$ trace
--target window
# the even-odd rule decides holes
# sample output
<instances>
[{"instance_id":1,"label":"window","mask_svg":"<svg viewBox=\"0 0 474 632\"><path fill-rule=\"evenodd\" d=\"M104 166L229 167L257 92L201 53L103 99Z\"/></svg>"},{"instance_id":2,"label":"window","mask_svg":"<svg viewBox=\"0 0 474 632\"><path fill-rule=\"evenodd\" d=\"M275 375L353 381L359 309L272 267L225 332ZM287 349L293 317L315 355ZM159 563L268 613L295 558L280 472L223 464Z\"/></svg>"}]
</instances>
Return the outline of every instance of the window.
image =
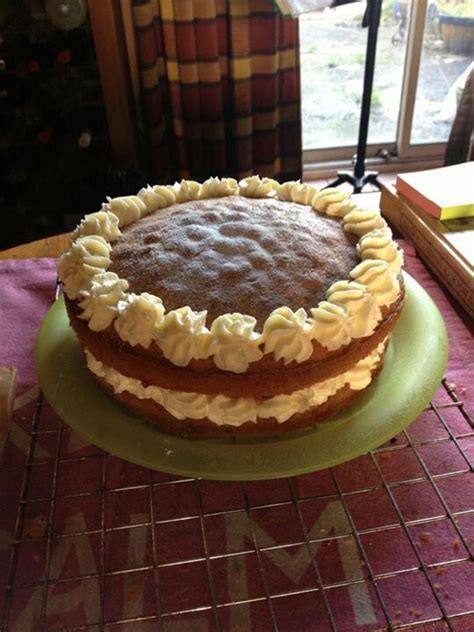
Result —
<instances>
[{"instance_id":1,"label":"window","mask_svg":"<svg viewBox=\"0 0 474 632\"><path fill-rule=\"evenodd\" d=\"M472 59L474 39L474 4L469 0L412 0L384 0L378 34L374 81L372 95L367 156L376 156L383 148L401 159L442 157L462 87ZM357 142L367 38L367 29L361 27L366 2L356 2L342 6L300 16L303 137L305 163L331 159L348 160L353 156ZM453 23L463 20L451 20L450 28L445 28L449 13L468 13L463 36L452 35Z\"/></svg>"}]
</instances>

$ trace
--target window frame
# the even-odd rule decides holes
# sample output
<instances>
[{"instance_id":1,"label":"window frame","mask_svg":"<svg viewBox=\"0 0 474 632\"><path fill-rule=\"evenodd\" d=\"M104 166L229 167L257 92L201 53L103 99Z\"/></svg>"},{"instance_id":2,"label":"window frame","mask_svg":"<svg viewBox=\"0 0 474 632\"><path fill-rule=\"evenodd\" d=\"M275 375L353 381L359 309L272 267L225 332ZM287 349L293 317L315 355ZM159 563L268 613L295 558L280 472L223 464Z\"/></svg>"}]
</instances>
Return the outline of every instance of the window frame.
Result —
<instances>
[{"instance_id":1,"label":"window frame","mask_svg":"<svg viewBox=\"0 0 474 632\"><path fill-rule=\"evenodd\" d=\"M375 143L368 144L366 153L367 165L380 171L392 171L439 166L443 163L446 142L412 144L411 139L422 51L428 0L411 0L410 11L399 112L395 142ZM308 177L324 177L324 173L334 173L335 168L347 168L354 160L357 147L355 144L350 146L337 146L329 148L303 150L304 175Z\"/></svg>"}]
</instances>

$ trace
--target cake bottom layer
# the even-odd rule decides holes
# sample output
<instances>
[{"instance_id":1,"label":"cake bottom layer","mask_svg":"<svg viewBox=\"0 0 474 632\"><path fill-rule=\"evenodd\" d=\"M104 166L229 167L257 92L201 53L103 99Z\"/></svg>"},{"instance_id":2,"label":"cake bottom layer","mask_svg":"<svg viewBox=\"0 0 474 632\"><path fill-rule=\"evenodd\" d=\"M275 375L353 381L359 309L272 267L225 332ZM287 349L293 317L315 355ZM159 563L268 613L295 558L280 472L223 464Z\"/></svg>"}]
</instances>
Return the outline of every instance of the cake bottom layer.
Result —
<instances>
[{"instance_id":1,"label":"cake bottom layer","mask_svg":"<svg viewBox=\"0 0 474 632\"><path fill-rule=\"evenodd\" d=\"M306 428L328 419L351 404L362 394L382 368L386 341L383 342L374 351L343 374L287 395L279 395L272 398L257 400L250 398L232 398L222 395L208 395L164 389L156 385L146 385L135 379L126 377L95 359L89 350L85 350L88 367L101 387L115 399L138 416L158 426L165 432L182 436L206 438L224 436L269 436Z\"/></svg>"}]
</instances>

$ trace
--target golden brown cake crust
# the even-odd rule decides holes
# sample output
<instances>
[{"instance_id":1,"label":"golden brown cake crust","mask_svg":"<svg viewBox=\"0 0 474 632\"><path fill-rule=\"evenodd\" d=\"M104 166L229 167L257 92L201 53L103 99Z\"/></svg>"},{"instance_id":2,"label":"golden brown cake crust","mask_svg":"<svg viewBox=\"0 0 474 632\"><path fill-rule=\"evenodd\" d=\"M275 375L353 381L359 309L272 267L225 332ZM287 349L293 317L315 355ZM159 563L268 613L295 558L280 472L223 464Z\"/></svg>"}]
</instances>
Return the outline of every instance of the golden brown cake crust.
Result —
<instances>
[{"instance_id":1,"label":"golden brown cake crust","mask_svg":"<svg viewBox=\"0 0 474 632\"><path fill-rule=\"evenodd\" d=\"M66 297L66 303L70 321L82 345L90 350L95 358L126 376L135 378L147 384L154 384L168 389L189 392L216 394L223 394L232 397L269 397L279 394L286 394L343 373L374 350L392 331L400 314L403 303L403 293L390 312L372 335L362 339L353 340L349 346L337 350L322 361L318 356L316 348L315 358L300 364L294 362L287 366L281 361L276 361L271 353L256 363L251 364L247 372L240 374L231 373L219 370L211 360L194 361L186 367L179 367L166 360L155 346L155 356L145 355L143 347L138 346L133 347L121 341L112 331L109 339L103 332L97 333L90 330L85 322L77 317L77 306ZM318 347L325 351L317 342L313 344Z\"/></svg>"},{"instance_id":2,"label":"golden brown cake crust","mask_svg":"<svg viewBox=\"0 0 474 632\"><path fill-rule=\"evenodd\" d=\"M160 210L123 229L123 235L113 248L109 270L128 281L130 293L148 292L162 299L167 311L188 305L195 311L208 310L208 324L221 314L236 312L253 315L261 327L272 310L284 305L295 310L302 307L308 310L324 299L327 288L334 282L347 277L349 272L359 261L355 249L356 237L341 229L340 220L318 214L309 206L272 199L250 199L238 196L191 201Z\"/></svg>"}]
</instances>

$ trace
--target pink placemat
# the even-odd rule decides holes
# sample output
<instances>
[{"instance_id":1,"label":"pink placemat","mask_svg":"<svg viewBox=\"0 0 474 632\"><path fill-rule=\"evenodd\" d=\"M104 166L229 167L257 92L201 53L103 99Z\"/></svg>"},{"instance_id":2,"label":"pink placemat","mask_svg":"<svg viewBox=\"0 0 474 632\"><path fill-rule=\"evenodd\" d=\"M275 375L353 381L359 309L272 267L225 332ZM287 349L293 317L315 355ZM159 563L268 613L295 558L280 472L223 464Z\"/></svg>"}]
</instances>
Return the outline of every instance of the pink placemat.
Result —
<instances>
[{"instance_id":1,"label":"pink placemat","mask_svg":"<svg viewBox=\"0 0 474 632\"><path fill-rule=\"evenodd\" d=\"M47 629L75 629L144 631L160 629L166 632L249 631L316 632L327 630L384 630L399 627L428 630L474 630L474 579L472 557L474 538L474 486L472 474L474 435L468 412L473 409L473 344L468 321L421 263L408 243L404 241L407 269L430 293L445 319L451 344L446 378L430 406L406 431L372 453L332 469L293 478L263 482L235 483L185 479L147 470L115 458L86 443L61 422L47 403L39 399L33 363L34 339L40 322L55 296L55 260L0 261L0 365L19 369L15 419L0 476L0 630L25 632Z\"/></svg>"}]
</instances>

